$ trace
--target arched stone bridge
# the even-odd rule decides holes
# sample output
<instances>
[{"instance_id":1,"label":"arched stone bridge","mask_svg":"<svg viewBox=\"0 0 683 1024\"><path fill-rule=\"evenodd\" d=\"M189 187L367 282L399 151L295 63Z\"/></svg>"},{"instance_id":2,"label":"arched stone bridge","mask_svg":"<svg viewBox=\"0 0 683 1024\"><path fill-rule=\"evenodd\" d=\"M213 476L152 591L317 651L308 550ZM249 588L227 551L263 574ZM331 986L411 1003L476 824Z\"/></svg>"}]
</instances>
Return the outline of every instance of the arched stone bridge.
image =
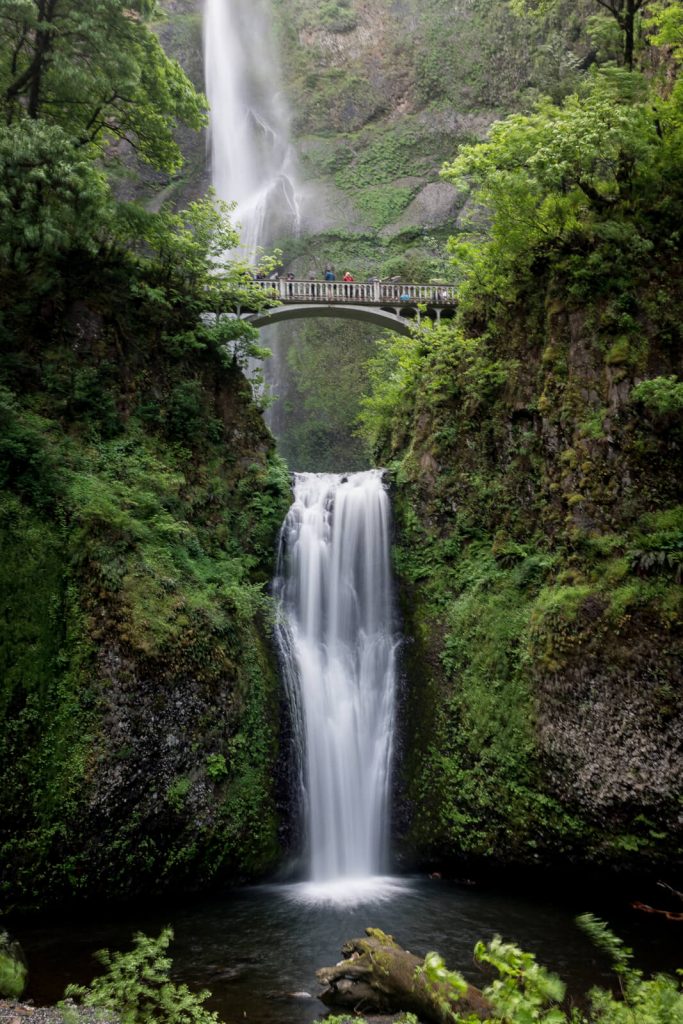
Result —
<instances>
[{"instance_id":1,"label":"arched stone bridge","mask_svg":"<svg viewBox=\"0 0 683 1024\"><path fill-rule=\"evenodd\" d=\"M368 322L391 329L405 335L409 334L411 321L420 320L424 313L420 307L425 307L427 317L438 322L443 318L452 318L455 310L455 289L449 287L385 282L302 281L281 279L253 282L275 301L275 305L258 313L242 310L239 315L256 327L262 327L286 320L314 317L337 317Z\"/></svg>"}]
</instances>

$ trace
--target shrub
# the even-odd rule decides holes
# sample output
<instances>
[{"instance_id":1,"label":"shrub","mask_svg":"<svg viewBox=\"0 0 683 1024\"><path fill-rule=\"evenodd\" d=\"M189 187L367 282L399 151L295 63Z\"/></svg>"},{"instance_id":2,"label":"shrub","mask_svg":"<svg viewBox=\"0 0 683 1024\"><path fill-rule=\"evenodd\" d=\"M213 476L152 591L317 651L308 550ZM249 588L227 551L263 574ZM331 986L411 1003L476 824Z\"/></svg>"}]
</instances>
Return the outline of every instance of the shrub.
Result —
<instances>
[{"instance_id":1,"label":"shrub","mask_svg":"<svg viewBox=\"0 0 683 1024\"><path fill-rule=\"evenodd\" d=\"M635 401L640 402L646 409L659 415L665 415L674 414L683 410L683 381L679 381L675 375L666 377L660 376L642 382L634 387L631 392L631 398Z\"/></svg>"},{"instance_id":2,"label":"shrub","mask_svg":"<svg viewBox=\"0 0 683 1024\"><path fill-rule=\"evenodd\" d=\"M155 940L139 932L135 935L133 949L128 952L111 953L107 950L100 950L95 956L106 969L105 973L95 978L89 986L68 985L65 996L77 1000L81 1005L114 1013L121 1024L148 1024L153 1020L159 1024L218 1024L218 1016L202 1006L211 993L204 991L194 994L184 984L178 985L170 980L171 959L165 954L173 938L173 930L167 926Z\"/></svg>"}]
</instances>

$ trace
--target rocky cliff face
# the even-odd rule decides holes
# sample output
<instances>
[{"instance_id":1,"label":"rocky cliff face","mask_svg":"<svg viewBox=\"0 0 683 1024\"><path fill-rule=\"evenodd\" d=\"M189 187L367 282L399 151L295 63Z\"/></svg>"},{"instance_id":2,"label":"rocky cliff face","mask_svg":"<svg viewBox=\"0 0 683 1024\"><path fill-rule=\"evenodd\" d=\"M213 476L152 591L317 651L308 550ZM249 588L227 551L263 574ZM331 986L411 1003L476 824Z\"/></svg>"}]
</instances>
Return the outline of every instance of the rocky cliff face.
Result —
<instances>
[{"instance_id":1,"label":"rocky cliff face","mask_svg":"<svg viewBox=\"0 0 683 1024\"><path fill-rule=\"evenodd\" d=\"M410 689L406 710L407 849L415 855L453 861L492 858L505 864L566 862L661 871L680 863L682 830L679 801L682 715L680 684L682 659L680 569L681 510L677 502L681 439L679 420L637 388L642 378L682 372L677 334L678 284L663 255L642 271L629 337L620 333L617 298L595 297L577 306L563 293L562 280L538 277L539 291L483 323L474 319L444 353L424 356L423 382L407 396L405 427L398 428L384 457L394 456L398 529L397 565L405 588L405 616L414 641L407 649Z\"/></svg>"},{"instance_id":2,"label":"rocky cliff face","mask_svg":"<svg viewBox=\"0 0 683 1024\"><path fill-rule=\"evenodd\" d=\"M336 0L322 5L311 0L273 1L273 14L305 196L301 238L279 238L288 268L304 273L329 261L350 261L355 274L382 272L382 264L406 253L428 265L437 255L431 234L443 238L452 230L465 198L438 176L443 161L452 157L460 142L482 138L492 121L513 110L529 107L540 94L562 95L575 83L577 70L589 47L582 13L590 1L563 4L550 22L531 26L512 16L505 0L430 1ZM157 31L167 51L176 57L197 86L202 88L201 4L196 0L163 0ZM180 139L188 163L174 180L157 178L147 186L149 202L182 201L201 193L208 184L205 140L191 135Z\"/></svg>"},{"instance_id":3,"label":"rocky cliff face","mask_svg":"<svg viewBox=\"0 0 683 1024\"><path fill-rule=\"evenodd\" d=\"M132 292L125 266L75 261L63 270L64 286L23 331L8 336L0 393L2 501L0 505L2 728L0 738L0 898L4 908L41 906L65 899L146 895L172 885L196 888L222 876L234 880L260 873L275 862L279 853L276 772L280 708L278 683L268 639L269 604L263 589L271 574L276 533L289 502L288 479L240 369L217 348L194 343L183 348L182 308L171 325L150 296Z\"/></svg>"}]
</instances>

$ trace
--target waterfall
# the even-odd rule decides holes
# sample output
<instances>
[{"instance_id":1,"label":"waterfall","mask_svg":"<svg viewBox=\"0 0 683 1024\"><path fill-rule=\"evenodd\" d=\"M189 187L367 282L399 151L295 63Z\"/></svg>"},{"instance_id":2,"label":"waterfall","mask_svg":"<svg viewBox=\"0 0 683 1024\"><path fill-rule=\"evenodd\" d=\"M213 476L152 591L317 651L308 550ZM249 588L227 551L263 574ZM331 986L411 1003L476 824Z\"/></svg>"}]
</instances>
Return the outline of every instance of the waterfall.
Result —
<instances>
[{"instance_id":1,"label":"waterfall","mask_svg":"<svg viewBox=\"0 0 683 1024\"><path fill-rule=\"evenodd\" d=\"M206 0L204 20L204 47L206 91L210 106L210 144L212 180L219 198L237 202L237 220L241 225L241 250L246 259L252 260L257 245L267 246L279 235L296 233L300 219L293 151L289 139L289 116L281 88L271 26L272 15L268 0Z\"/></svg>"},{"instance_id":2,"label":"waterfall","mask_svg":"<svg viewBox=\"0 0 683 1024\"><path fill-rule=\"evenodd\" d=\"M318 884L375 879L385 866L388 826L388 799L394 703L396 642L389 555L389 505L380 470L346 475L296 474L295 500L282 528L275 590L279 606L278 638L299 752L301 801L305 811L310 880ZM278 77L278 64L272 40L269 0L205 0L204 39L207 96L209 100L212 179L219 198L236 201L243 257L252 261L256 247L298 231L299 197L286 110Z\"/></svg>"},{"instance_id":3,"label":"waterfall","mask_svg":"<svg viewBox=\"0 0 683 1024\"><path fill-rule=\"evenodd\" d=\"M279 642L286 683L290 692L295 729L302 754L301 774L311 881L319 883L369 878L380 873L386 865L390 774L394 707L396 641L390 560L390 509L380 470L343 475L302 473L295 475L294 502L282 527L275 592L279 607Z\"/></svg>"}]
</instances>

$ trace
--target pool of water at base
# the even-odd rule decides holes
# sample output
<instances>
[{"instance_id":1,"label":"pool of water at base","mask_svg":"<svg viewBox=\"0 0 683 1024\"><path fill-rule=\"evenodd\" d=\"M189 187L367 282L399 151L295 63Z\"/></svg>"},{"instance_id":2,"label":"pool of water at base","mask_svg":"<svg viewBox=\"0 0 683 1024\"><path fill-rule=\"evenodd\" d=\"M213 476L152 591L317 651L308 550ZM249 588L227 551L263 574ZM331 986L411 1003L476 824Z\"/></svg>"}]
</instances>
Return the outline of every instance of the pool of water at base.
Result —
<instances>
[{"instance_id":1,"label":"pool of water at base","mask_svg":"<svg viewBox=\"0 0 683 1024\"><path fill-rule=\"evenodd\" d=\"M195 989L209 988L213 994L208 1004L228 1024L307 1024L326 1012L317 997L316 968L338 962L342 944L372 925L392 934L400 944L421 956L433 948L443 954L449 967L460 969L475 986L486 982L471 956L475 942L499 934L532 952L567 982L569 993L578 1000L594 984L610 985L609 962L594 948L575 923L576 914L589 909L602 915L636 952L636 962L646 970L675 970L678 932L624 906L596 907L594 899L573 907L479 887L423 878L369 879L363 886L334 893L319 892L303 885L260 885L173 906L171 901L158 906L102 914L98 919L76 919L47 923L27 923L14 929L26 952L31 972L29 996L41 1005L60 999L68 982L86 982L98 971L91 954L99 948L129 949L134 931L156 936L164 925L171 924L176 935L171 950L174 977Z\"/></svg>"}]
</instances>

